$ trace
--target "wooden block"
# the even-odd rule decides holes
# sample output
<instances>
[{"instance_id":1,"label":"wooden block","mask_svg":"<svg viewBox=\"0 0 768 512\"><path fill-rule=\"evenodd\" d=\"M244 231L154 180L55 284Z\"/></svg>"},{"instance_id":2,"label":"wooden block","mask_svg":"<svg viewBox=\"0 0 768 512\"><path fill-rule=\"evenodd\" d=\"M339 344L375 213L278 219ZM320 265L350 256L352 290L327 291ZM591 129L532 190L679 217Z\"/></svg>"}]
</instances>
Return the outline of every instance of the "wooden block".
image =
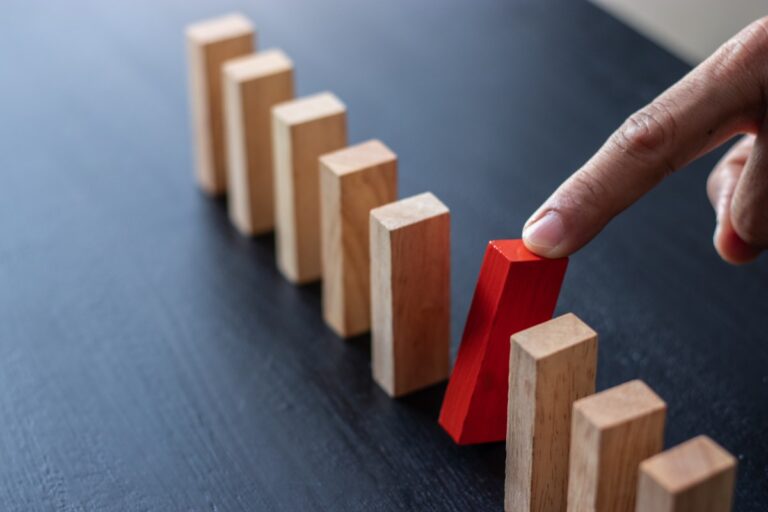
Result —
<instances>
[{"instance_id":1,"label":"wooden block","mask_svg":"<svg viewBox=\"0 0 768 512\"><path fill-rule=\"evenodd\" d=\"M573 314L567 314L514 334L511 338L509 381L509 395L505 492L505 511L510 512L535 511L566 511L571 422L573 402L594 393L597 361L597 334Z\"/></svg>"},{"instance_id":2,"label":"wooden block","mask_svg":"<svg viewBox=\"0 0 768 512\"><path fill-rule=\"evenodd\" d=\"M380 141L372 140L325 155L320 158L321 186L321 205L323 281L322 293L324 318L328 325L342 337L354 336L369 331L371 323L370 302L371 298L370 285L369 222L370 211L374 208L395 201L397 197L397 156Z\"/></svg>"},{"instance_id":3,"label":"wooden block","mask_svg":"<svg viewBox=\"0 0 768 512\"><path fill-rule=\"evenodd\" d=\"M728 512L732 510L733 495L736 473L736 459L716 443L706 436L699 436L649 459L641 463L636 512Z\"/></svg>"},{"instance_id":4,"label":"wooden block","mask_svg":"<svg viewBox=\"0 0 768 512\"><path fill-rule=\"evenodd\" d=\"M659 452L663 445L666 405L643 381L635 380L580 400L574 404L572 425L568 491L568 512L634 512L638 476L638 467L643 460Z\"/></svg>"},{"instance_id":5,"label":"wooden block","mask_svg":"<svg viewBox=\"0 0 768 512\"><path fill-rule=\"evenodd\" d=\"M509 365L510 335L550 319L553 313L567 265L567 259L544 259L528 251L520 240L495 240L488 244L465 327L458 355L446 392L439 419L440 424L458 444L472 444L505 440L506 435Z\"/></svg>"},{"instance_id":6,"label":"wooden block","mask_svg":"<svg viewBox=\"0 0 768 512\"><path fill-rule=\"evenodd\" d=\"M189 81L196 160L197 179L202 189L210 195L220 195L226 192L226 153L225 130L221 69L224 62L230 59L246 55L254 51L255 45L255 34L253 26L249 20L240 14L232 14L204 21L188 26L186 32L189 67Z\"/></svg>"},{"instance_id":7,"label":"wooden block","mask_svg":"<svg viewBox=\"0 0 768 512\"><path fill-rule=\"evenodd\" d=\"M397 397L442 381L447 377L449 369L450 321L450 220L448 208L431 193L425 193L373 209L370 215L372 327L372 364L373 378L390 396Z\"/></svg>"},{"instance_id":8,"label":"wooden block","mask_svg":"<svg viewBox=\"0 0 768 512\"><path fill-rule=\"evenodd\" d=\"M292 99L294 95L293 62L280 50L269 50L229 61L223 66L224 94L228 166L228 205L230 218L239 231L246 235L264 234L274 228L274 195L271 123L271 108L275 105Z\"/></svg>"},{"instance_id":9,"label":"wooden block","mask_svg":"<svg viewBox=\"0 0 768 512\"><path fill-rule=\"evenodd\" d=\"M326 92L290 101L274 107L272 111L275 194L275 212L276 246L278 268L288 280L298 284L314 281L321 277L320 213L319 202L319 156L346 146L347 136L346 107L335 95Z\"/></svg>"}]
</instances>

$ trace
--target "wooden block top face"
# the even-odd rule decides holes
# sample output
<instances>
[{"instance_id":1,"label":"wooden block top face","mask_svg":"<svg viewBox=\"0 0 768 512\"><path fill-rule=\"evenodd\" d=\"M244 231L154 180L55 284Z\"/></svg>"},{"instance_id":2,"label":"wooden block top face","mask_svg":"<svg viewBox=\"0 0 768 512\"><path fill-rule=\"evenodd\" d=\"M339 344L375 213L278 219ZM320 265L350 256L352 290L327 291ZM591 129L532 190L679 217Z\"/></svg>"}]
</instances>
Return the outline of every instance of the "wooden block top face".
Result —
<instances>
[{"instance_id":1,"label":"wooden block top face","mask_svg":"<svg viewBox=\"0 0 768 512\"><path fill-rule=\"evenodd\" d=\"M335 115L346 113L346 107L336 96L329 92L321 93L297 99L275 106L272 111L274 117L289 126L293 126L311 122Z\"/></svg>"},{"instance_id":2,"label":"wooden block top face","mask_svg":"<svg viewBox=\"0 0 768 512\"><path fill-rule=\"evenodd\" d=\"M254 32L254 27L250 20L244 16L238 13L233 13L227 15L202 21L188 26L186 32L188 38L202 44L206 44L246 35Z\"/></svg>"},{"instance_id":3,"label":"wooden block top face","mask_svg":"<svg viewBox=\"0 0 768 512\"><path fill-rule=\"evenodd\" d=\"M666 403L643 382L639 380L634 380L577 401L574 405L574 412L581 414L593 425L601 430L620 425L652 413L666 411Z\"/></svg>"},{"instance_id":4,"label":"wooden block top face","mask_svg":"<svg viewBox=\"0 0 768 512\"><path fill-rule=\"evenodd\" d=\"M337 176L341 176L373 167L396 161L398 157L388 147L378 140L371 140L366 142L345 148L325 155L320 158L322 164L330 171Z\"/></svg>"},{"instance_id":5,"label":"wooden block top face","mask_svg":"<svg viewBox=\"0 0 768 512\"><path fill-rule=\"evenodd\" d=\"M489 242L492 246L508 260L512 262L542 261L547 259L535 254L526 248L522 240L520 239L507 239L503 240L493 240Z\"/></svg>"},{"instance_id":6,"label":"wooden block top face","mask_svg":"<svg viewBox=\"0 0 768 512\"><path fill-rule=\"evenodd\" d=\"M428 219L449 213L449 209L429 191L421 194L397 201L371 210L371 218L377 220L382 226L391 231L406 227Z\"/></svg>"},{"instance_id":7,"label":"wooden block top face","mask_svg":"<svg viewBox=\"0 0 768 512\"><path fill-rule=\"evenodd\" d=\"M510 337L512 341L535 360L543 359L554 354L592 339L597 340L597 333L573 314L569 313L519 332Z\"/></svg>"},{"instance_id":8,"label":"wooden block top face","mask_svg":"<svg viewBox=\"0 0 768 512\"><path fill-rule=\"evenodd\" d=\"M238 82L246 82L292 70L294 65L291 60L280 50L272 49L243 57L234 59L226 62L223 68L224 72L229 78Z\"/></svg>"},{"instance_id":9,"label":"wooden block top face","mask_svg":"<svg viewBox=\"0 0 768 512\"><path fill-rule=\"evenodd\" d=\"M703 482L712 477L725 471L735 468L736 460L733 456L708 437L704 436L699 436L642 462L640 471L651 478L659 485L672 494L676 494Z\"/></svg>"}]
</instances>

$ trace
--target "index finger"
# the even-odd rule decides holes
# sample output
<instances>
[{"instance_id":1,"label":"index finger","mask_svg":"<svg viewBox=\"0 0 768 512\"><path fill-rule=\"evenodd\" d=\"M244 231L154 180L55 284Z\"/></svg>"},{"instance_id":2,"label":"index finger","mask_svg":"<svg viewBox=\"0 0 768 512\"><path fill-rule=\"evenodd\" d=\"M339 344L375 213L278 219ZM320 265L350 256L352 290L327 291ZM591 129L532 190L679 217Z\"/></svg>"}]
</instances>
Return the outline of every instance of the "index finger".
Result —
<instances>
[{"instance_id":1,"label":"index finger","mask_svg":"<svg viewBox=\"0 0 768 512\"><path fill-rule=\"evenodd\" d=\"M753 23L731 39L710 57L648 105L629 117L588 162L563 183L530 218L523 231L523 239L530 250L547 257L563 257L579 249L596 235L616 215L633 203L668 175L721 144L737 133L756 131L765 112L768 76L764 63L768 57L768 16Z\"/></svg>"}]
</instances>

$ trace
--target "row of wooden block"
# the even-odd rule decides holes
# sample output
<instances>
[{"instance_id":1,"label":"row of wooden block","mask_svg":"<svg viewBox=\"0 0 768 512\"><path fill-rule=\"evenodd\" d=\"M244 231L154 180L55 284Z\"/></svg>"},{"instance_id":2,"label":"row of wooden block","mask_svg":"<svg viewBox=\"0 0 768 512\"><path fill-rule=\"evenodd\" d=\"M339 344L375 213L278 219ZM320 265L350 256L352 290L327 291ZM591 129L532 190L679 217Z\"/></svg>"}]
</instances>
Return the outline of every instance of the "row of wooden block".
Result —
<instances>
[{"instance_id":1,"label":"row of wooden block","mask_svg":"<svg viewBox=\"0 0 768 512\"><path fill-rule=\"evenodd\" d=\"M597 334L573 314L567 314L514 334L511 338L509 377L505 506L507 512L534 511L605 512L728 512L731 508L735 478L736 460L708 437L701 436L662 453L667 405L645 383L637 380L594 394L597 363Z\"/></svg>"},{"instance_id":2,"label":"row of wooden block","mask_svg":"<svg viewBox=\"0 0 768 512\"><path fill-rule=\"evenodd\" d=\"M240 15L231 15L191 26L187 31L199 184L211 195L229 194L228 207L233 224L247 236L275 230L278 268L288 280L300 284L323 278L323 316L330 327L344 338L372 331L372 366L374 379L390 395L399 396L444 380L449 373L450 281L450 217L448 209L430 193L397 201L397 157L387 146L375 140L347 147L346 106L329 92L294 100L293 63L278 49L255 53L253 24ZM458 444L470 444L508 439L506 510L633 511L637 493L637 511L724 511L730 508L735 463L728 454L704 437L641 463L661 449L666 405L639 380L594 395L597 345L596 334L571 314L550 321L568 260L545 260L527 251L519 240L500 240L489 243L439 421Z\"/></svg>"},{"instance_id":3,"label":"row of wooden block","mask_svg":"<svg viewBox=\"0 0 768 512\"><path fill-rule=\"evenodd\" d=\"M430 192L397 201L398 161L396 154L376 139L347 147L346 106L334 95L326 92L294 100L293 62L279 49L255 53L255 33L252 23L241 15L231 15L191 25L187 30L190 71L190 83L197 152L197 175L200 186L212 196L227 193L229 214L234 225L246 236L275 231L277 267L288 280L299 285L323 278L323 316L330 327L342 337L349 338L372 330L372 365L374 379L394 397L446 380L449 371L450 319L450 216L448 208Z\"/></svg>"}]
</instances>

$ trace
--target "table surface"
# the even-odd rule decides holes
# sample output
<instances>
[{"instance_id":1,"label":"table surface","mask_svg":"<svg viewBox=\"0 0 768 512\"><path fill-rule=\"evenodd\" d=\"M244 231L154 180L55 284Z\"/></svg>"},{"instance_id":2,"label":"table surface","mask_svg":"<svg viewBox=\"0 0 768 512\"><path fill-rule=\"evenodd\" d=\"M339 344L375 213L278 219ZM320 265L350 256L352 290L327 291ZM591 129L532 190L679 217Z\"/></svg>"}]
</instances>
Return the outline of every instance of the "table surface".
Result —
<instances>
[{"instance_id":1,"label":"table surface","mask_svg":"<svg viewBox=\"0 0 768 512\"><path fill-rule=\"evenodd\" d=\"M0 314L0 509L6 511L465 510L499 510L503 501L504 445L456 447L436 423L444 385L393 402L371 381L368 337L341 342L321 322L319 285L297 288L284 281L275 270L273 238L242 239L228 223L225 203L206 199L193 184L183 28L187 23L237 9L256 20L261 48L281 46L296 62L299 94L332 90L348 104L351 142L378 137L400 154L401 197L430 189L452 209L453 353L454 357L487 239L516 238L527 215L629 115L687 71L687 66L589 4L570 1L282 1L5 2L0 20ZM768 499L768 348L766 342L768 259L740 269L723 264L710 246L714 217L704 193L705 177L719 154L711 155L673 177L614 222L599 239L572 259L557 310L576 313L600 333L598 389L641 377L669 402L667 446L707 433L739 457L737 511L759 511Z\"/></svg>"}]
</instances>

